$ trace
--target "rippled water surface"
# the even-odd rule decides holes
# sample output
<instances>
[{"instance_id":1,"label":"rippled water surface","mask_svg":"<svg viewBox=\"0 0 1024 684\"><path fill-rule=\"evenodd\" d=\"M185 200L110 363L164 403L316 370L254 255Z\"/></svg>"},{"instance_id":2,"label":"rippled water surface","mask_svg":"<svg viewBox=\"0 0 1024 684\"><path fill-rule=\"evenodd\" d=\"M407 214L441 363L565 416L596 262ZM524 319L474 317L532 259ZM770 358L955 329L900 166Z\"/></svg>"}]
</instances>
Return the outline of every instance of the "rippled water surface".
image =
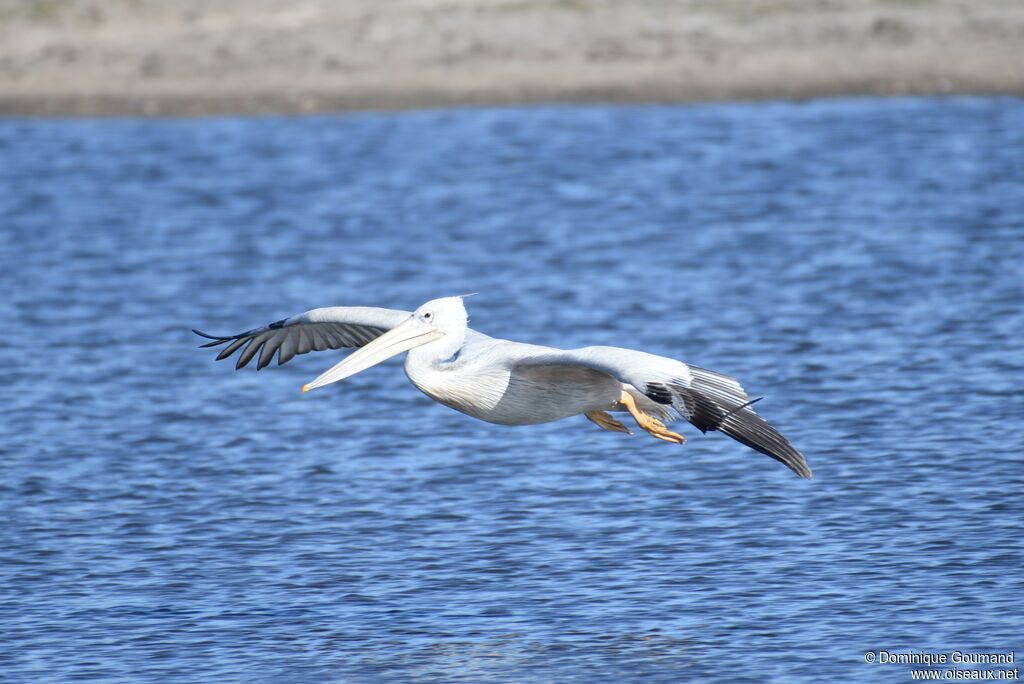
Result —
<instances>
[{"instance_id":1,"label":"rippled water surface","mask_svg":"<svg viewBox=\"0 0 1024 684\"><path fill-rule=\"evenodd\" d=\"M0 442L0 669L7 680L575 682L612 681L911 681L907 666L864 664L867 651L1024 650L1024 468L1024 349L1024 100L953 99L661 107L471 110L327 117L146 121L0 121L0 270L4 390ZM687 428L685 447L601 431L581 417L542 426L511 428L483 424L431 402L408 383L397 360L303 397L297 389L341 358L341 351L312 354L257 373L214 362L188 328L233 333L324 304L412 308L432 297L467 292L473 327L497 336L567 347L598 343L636 347L737 375L761 402L758 408L806 454L816 476L809 482L721 435Z\"/></svg>"}]
</instances>

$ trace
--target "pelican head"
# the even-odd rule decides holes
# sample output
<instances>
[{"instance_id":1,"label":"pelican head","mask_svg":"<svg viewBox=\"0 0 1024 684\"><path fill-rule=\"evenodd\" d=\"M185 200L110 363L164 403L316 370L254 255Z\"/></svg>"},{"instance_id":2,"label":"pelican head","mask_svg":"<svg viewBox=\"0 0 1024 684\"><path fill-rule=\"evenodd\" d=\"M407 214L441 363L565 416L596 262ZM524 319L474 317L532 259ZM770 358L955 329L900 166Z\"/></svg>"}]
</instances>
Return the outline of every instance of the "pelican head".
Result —
<instances>
[{"instance_id":1,"label":"pelican head","mask_svg":"<svg viewBox=\"0 0 1024 684\"><path fill-rule=\"evenodd\" d=\"M455 353L464 341L468 318L461 296L433 299L416 309L407 320L354 352L302 388L303 393L347 378L382 362L403 352L436 342L437 354L444 359Z\"/></svg>"}]
</instances>

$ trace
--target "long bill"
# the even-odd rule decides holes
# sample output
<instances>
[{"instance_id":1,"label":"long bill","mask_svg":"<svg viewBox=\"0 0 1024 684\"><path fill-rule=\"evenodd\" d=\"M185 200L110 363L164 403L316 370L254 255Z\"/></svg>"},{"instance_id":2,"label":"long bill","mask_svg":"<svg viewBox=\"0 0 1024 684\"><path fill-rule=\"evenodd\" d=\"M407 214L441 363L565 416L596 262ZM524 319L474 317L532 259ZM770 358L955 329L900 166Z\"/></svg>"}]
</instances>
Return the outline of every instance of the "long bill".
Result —
<instances>
[{"instance_id":1,"label":"long bill","mask_svg":"<svg viewBox=\"0 0 1024 684\"><path fill-rule=\"evenodd\" d=\"M411 318L357 350L308 384L303 385L302 392L306 392L347 378L401 353L440 338L442 334L436 327L422 322L415 318Z\"/></svg>"}]
</instances>

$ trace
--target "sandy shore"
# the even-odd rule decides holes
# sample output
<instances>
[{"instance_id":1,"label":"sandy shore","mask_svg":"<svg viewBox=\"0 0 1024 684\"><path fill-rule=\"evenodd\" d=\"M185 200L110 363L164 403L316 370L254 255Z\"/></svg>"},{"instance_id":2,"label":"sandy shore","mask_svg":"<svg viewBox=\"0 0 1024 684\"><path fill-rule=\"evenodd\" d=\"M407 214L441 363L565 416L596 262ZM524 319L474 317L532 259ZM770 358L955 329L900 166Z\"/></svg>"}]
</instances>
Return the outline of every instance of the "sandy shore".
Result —
<instances>
[{"instance_id":1,"label":"sandy shore","mask_svg":"<svg viewBox=\"0 0 1024 684\"><path fill-rule=\"evenodd\" d=\"M0 115L200 115L220 113L302 112L405 108L443 105L554 102L684 102L730 99L797 98L837 95L993 93L1024 95L1024 3L1019 0L621 0L293 0L0 0Z\"/></svg>"}]
</instances>

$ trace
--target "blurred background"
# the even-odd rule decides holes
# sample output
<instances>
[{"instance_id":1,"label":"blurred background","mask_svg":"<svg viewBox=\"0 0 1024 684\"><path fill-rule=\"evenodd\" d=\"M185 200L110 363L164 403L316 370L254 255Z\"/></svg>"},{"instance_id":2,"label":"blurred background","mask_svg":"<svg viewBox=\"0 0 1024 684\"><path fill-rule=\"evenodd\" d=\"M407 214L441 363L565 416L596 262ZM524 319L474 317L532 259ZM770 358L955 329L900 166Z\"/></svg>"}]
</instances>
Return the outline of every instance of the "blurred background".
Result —
<instances>
[{"instance_id":1,"label":"blurred background","mask_svg":"<svg viewBox=\"0 0 1024 684\"><path fill-rule=\"evenodd\" d=\"M1024 89L1024 6L1016 0L497 0L301 0L293 3L276 0L0 0L0 113L101 114L185 114L326 111L471 104L510 104L534 102L669 102L865 94L1021 93Z\"/></svg>"},{"instance_id":2,"label":"blurred background","mask_svg":"<svg viewBox=\"0 0 1024 684\"><path fill-rule=\"evenodd\" d=\"M0 677L5 681L269 681L274 682L911 681L909 666L865 663L865 652L1024 652L1022 385L1024 378L1024 112L1020 2L389 2L0 2L0 308L5 386L0 398ZM426 399L404 377L398 360L305 396L298 388L341 358L340 351L312 354L257 372L214 361L189 328L230 335L317 306L362 305L412 309L430 298L467 292L472 327L495 336L562 347L602 344L639 348L738 376L759 408L807 457L816 477L809 482L725 437L684 427L685 447L601 431L583 418L511 429L477 422Z\"/></svg>"}]
</instances>

